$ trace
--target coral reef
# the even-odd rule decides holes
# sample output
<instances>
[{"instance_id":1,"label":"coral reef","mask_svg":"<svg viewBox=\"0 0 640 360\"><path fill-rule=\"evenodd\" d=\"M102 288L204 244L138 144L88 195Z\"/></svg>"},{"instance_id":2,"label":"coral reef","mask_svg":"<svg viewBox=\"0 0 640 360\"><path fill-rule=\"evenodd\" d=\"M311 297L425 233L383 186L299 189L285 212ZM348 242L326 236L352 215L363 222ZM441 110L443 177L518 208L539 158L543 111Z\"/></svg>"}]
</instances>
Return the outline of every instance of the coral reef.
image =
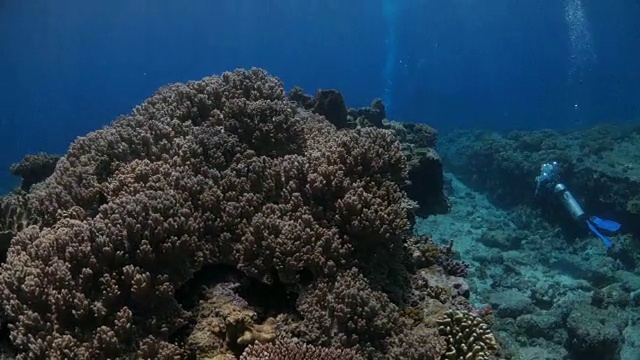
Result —
<instances>
[{"instance_id":1,"label":"coral reef","mask_svg":"<svg viewBox=\"0 0 640 360\"><path fill-rule=\"evenodd\" d=\"M323 115L339 128L345 127L355 129L373 127L391 130L401 144L403 154L408 160L408 181L404 188L410 198L417 202L416 215L424 217L431 215L447 213L450 209L450 205L443 192L444 182L442 174L442 162L440 156L435 150L438 134L435 129L425 124L405 123L386 120L385 106L380 99L374 99L369 107L347 109L341 94L334 90L318 90L315 97L304 93L303 89L295 87L286 95L289 99L305 109Z\"/></svg>"},{"instance_id":2,"label":"coral reef","mask_svg":"<svg viewBox=\"0 0 640 360\"><path fill-rule=\"evenodd\" d=\"M617 322L614 312L610 310L595 309L589 306L577 306L569 315L566 321L568 332L568 336L571 340L569 344L569 351L577 358L587 358L591 357L605 360L612 359L617 359L620 348L622 336L622 332L626 326Z\"/></svg>"},{"instance_id":3,"label":"coral reef","mask_svg":"<svg viewBox=\"0 0 640 360\"><path fill-rule=\"evenodd\" d=\"M432 174L442 174L442 162L439 156L433 148L417 148L411 147L411 150L404 151L409 161L409 182L406 188L408 196L420 205L416 212L418 216L425 217L435 214L444 214L449 212L450 208L449 202L442 190L444 186L444 180L442 176L435 176Z\"/></svg>"},{"instance_id":4,"label":"coral reef","mask_svg":"<svg viewBox=\"0 0 640 360\"><path fill-rule=\"evenodd\" d=\"M13 164L10 168L11 173L22 178L21 189L27 192L33 185L42 181L52 174L56 165L60 158L60 156L43 153L34 154L25 156L22 160L17 163Z\"/></svg>"},{"instance_id":5,"label":"coral reef","mask_svg":"<svg viewBox=\"0 0 640 360\"><path fill-rule=\"evenodd\" d=\"M31 225L38 224L38 219L34 217L28 205L25 192L21 191L17 191L9 195L0 198L0 258L4 258L7 251L14 236L19 232Z\"/></svg>"},{"instance_id":6,"label":"coral reef","mask_svg":"<svg viewBox=\"0 0 640 360\"><path fill-rule=\"evenodd\" d=\"M403 153L407 158L409 169L409 182L406 188L408 196L419 204L416 214L422 217L437 214L446 214L450 209L450 204L443 191L444 185L442 166L442 161L439 154L435 151L438 134L435 129L425 124L404 123L391 121L385 123L385 127L393 131L403 146Z\"/></svg>"},{"instance_id":7,"label":"coral reef","mask_svg":"<svg viewBox=\"0 0 640 360\"><path fill-rule=\"evenodd\" d=\"M383 294L372 290L364 277L354 268L338 276L335 281L317 283L309 292L299 299L298 308L304 318L312 320L302 328L302 338L310 342L350 348L361 348L363 353L370 357L374 356L376 352L384 348L385 342L401 324L397 307ZM335 337L334 333L341 334Z\"/></svg>"},{"instance_id":8,"label":"coral reef","mask_svg":"<svg viewBox=\"0 0 640 360\"><path fill-rule=\"evenodd\" d=\"M386 119L386 112L385 107L381 99L374 99L369 107L353 108L348 109L348 122L355 125L355 127L367 127L371 126L380 128L384 127L384 122Z\"/></svg>"},{"instance_id":9,"label":"coral reef","mask_svg":"<svg viewBox=\"0 0 640 360\"><path fill-rule=\"evenodd\" d=\"M327 120L338 128L338 129L347 127L347 109L341 93L335 90L318 90L315 99L315 105L313 109L314 113L324 116Z\"/></svg>"},{"instance_id":10,"label":"coral reef","mask_svg":"<svg viewBox=\"0 0 640 360\"><path fill-rule=\"evenodd\" d=\"M274 341L276 336L276 321L272 318L265 319L261 324L257 323L258 315L250 306L248 302L233 291L234 284L220 283L205 292L204 297L194 312L196 316L196 323L186 341L187 347L191 348L198 358L208 358L225 354L232 356L244 346L255 343L268 343Z\"/></svg>"},{"instance_id":11,"label":"coral reef","mask_svg":"<svg viewBox=\"0 0 640 360\"><path fill-rule=\"evenodd\" d=\"M332 89L321 89L317 90L315 97L304 93L303 89L299 87L295 87L287 94L287 98L306 110L323 116L331 123L339 129L349 127L351 127L348 118L348 111L343 96L339 91Z\"/></svg>"},{"instance_id":12,"label":"coral reef","mask_svg":"<svg viewBox=\"0 0 640 360\"><path fill-rule=\"evenodd\" d=\"M309 344L277 341L275 344L257 344L249 346L240 357L240 360L307 360L311 359L324 360L365 360L352 350L316 347Z\"/></svg>"},{"instance_id":13,"label":"coral reef","mask_svg":"<svg viewBox=\"0 0 640 360\"><path fill-rule=\"evenodd\" d=\"M16 190L10 194L5 196L0 196L0 259L4 259L12 239L16 234L30 225L39 225L40 221L32 212L27 201L26 195L32 186L43 181L52 174L60 157L43 153L40 153L26 156L19 162L12 165L10 169L11 173L22 178L21 188Z\"/></svg>"},{"instance_id":14,"label":"coral reef","mask_svg":"<svg viewBox=\"0 0 640 360\"><path fill-rule=\"evenodd\" d=\"M438 136L437 130L425 124L418 123L398 122L392 121L388 123L389 128L393 130L397 135L402 143L410 144L418 149L423 149L430 148L435 149L437 144Z\"/></svg>"},{"instance_id":15,"label":"coral reef","mask_svg":"<svg viewBox=\"0 0 640 360\"><path fill-rule=\"evenodd\" d=\"M106 127L77 139L46 180L31 187L21 198L29 212L28 226L15 230L0 276L0 314L10 331L10 339L20 359L173 358L221 358L240 355L247 345L289 338L365 358L439 359L445 345L430 321L406 318L406 300L412 295L412 274L422 269L406 255L414 206L403 191L409 171L399 142L392 131L370 127L338 130L324 118L287 99L281 82L260 69L234 71L192 82L166 86L133 110ZM279 306L252 295L259 286L294 299ZM286 345L278 342L274 347L254 345L245 357L281 349ZM200 276L201 272L214 267L217 276ZM428 302L414 305L427 312ZM445 312L443 305L428 313ZM203 281L200 287L193 284L194 278ZM223 279L232 272L235 279Z\"/></svg>"}]
</instances>

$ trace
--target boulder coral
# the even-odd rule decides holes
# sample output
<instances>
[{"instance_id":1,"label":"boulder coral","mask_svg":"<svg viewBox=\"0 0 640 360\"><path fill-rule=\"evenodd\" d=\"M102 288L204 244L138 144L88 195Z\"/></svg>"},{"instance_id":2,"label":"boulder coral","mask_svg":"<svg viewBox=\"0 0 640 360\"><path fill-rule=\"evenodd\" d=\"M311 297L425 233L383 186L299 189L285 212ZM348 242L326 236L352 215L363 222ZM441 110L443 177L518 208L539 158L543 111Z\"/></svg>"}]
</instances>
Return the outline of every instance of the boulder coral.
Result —
<instances>
[{"instance_id":1,"label":"boulder coral","mask_svg":"<svg viewBox=\"0 0 640 360\"><path fill-rule=\"evenodd\" d=\"M405 240L409 237L411 204L402 189L407 177L407 165L397 141L389 131L372 128L339 131L323 117L306 111L286 99L282 82L259 69L238 70L196 81L163 87L131 112L102 129L77 139L46 180L32 187L25 201L35 221L13 236L0 276L0 314L7 325L19 359L58 359L139 358L172 359L189 357L188 350L175 336L194 322L193 315L176 299L176 293L204 267L217 265L231 268L262 284L278 283L299 294L300 338L316 345L351 347L376 359L388 353L407 353L397 347L419 347L396 339L439 340L437 333L427 338L390 327L399 323L397 305L410 284L403 262ZM242 329L254 329L265 321L243 313ZM217 310L217 316L228 317L233 313ZM219 330L229 335L228 323Z\"/></svg>"},{"instance_id":2,"label":"boulder coral","mask_svg":"<svg viewBox=\"0 0 640 360\"><path fill-rule=\"evenodd\" d=\"M443 359L455 359L486 360L497 353L499 349L496 339L486 323L478 315L465 311L454 311L452 310L447 312L443 318L438 321L440 334L445 337L447 344L447 352L443 355Z\"/></svg>"}]
</instances>

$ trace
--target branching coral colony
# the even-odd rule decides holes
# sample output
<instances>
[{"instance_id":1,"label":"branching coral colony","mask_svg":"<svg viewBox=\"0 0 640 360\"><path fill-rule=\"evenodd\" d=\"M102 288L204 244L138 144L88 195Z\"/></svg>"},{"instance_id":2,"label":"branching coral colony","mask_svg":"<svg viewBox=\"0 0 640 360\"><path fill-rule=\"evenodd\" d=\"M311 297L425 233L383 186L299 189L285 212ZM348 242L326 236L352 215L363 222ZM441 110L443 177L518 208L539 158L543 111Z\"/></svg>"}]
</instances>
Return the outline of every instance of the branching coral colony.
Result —
<instances>
[{"instance_id":1,"label":"branching coral colony","mask_svg":"<svg viewBox=\"0 0 640 360\"><path fill-rule=\"evenodd\" d=\"M456 297L455 290L429 291L427 266L436 267L447 260L415 261L410 254L421 253L424 240L410 238L410 203L402 189L407 175L407 165L398 142L390 131L374 128L338 130L323 117L308 111L287 99L281 81L258 69L235 71L193 82L166 86L128 114L108 126L76 140L48 178L24 192L2 200L8 218L20 217L20 228L7 229L11 242L0 276L1 315L19 359L90 359L113 358L165 359L196 358L245 358L296 359L312 355L326 358L435 359L453 354L466 358L455 331L461 327L478 326L484 339L491 339L475 317L460 324L449 311L473 310L464 297ZM418 288L411 275L423 270ZM494 348L485 346L482 357ZM436 292L441 300L428 297Z\"/></svg>"}]
</instances>

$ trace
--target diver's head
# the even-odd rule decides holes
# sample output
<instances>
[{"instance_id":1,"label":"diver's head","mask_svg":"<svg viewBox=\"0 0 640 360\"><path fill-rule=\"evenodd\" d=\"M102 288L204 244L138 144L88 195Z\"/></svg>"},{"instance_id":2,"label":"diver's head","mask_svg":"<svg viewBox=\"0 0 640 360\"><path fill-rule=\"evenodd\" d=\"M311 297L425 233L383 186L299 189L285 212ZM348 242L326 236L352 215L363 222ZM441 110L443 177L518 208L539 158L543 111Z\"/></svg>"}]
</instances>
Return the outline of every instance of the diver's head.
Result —
<instances>
[{"instance_id":1,"label":"diver's head","mask_svg":"<svg viewBox=\"0 0 640 360\"><path fill-rule=\"evenodd\" d=\"M535 178L536 182L536 195L540 190L551 191L559 181L560 165L558 162L554 161L552 162L544 163L540 168L540 174Z\"/></svg>"}]
</instances>

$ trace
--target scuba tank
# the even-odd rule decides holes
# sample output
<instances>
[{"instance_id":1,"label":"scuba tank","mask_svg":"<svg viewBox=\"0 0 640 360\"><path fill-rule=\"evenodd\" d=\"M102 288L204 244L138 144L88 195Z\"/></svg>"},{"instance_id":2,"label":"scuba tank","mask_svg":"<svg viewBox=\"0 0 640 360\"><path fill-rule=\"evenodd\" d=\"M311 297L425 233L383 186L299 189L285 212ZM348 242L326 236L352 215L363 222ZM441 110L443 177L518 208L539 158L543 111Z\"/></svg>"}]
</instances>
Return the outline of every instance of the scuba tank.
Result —
<instances>
[{"instance_id":1,"label":"scuba tank","mask_svg":"<svg viewBox=\"0 0 640 360\"><path fill-rule=\"evenodd\" d=\"M555 185L554 190L555 193L559 198L565 208L575 220L585 220L586 216L585 212L572 194L564 184L559 183Z\"/></svg>"}]
</instances>

